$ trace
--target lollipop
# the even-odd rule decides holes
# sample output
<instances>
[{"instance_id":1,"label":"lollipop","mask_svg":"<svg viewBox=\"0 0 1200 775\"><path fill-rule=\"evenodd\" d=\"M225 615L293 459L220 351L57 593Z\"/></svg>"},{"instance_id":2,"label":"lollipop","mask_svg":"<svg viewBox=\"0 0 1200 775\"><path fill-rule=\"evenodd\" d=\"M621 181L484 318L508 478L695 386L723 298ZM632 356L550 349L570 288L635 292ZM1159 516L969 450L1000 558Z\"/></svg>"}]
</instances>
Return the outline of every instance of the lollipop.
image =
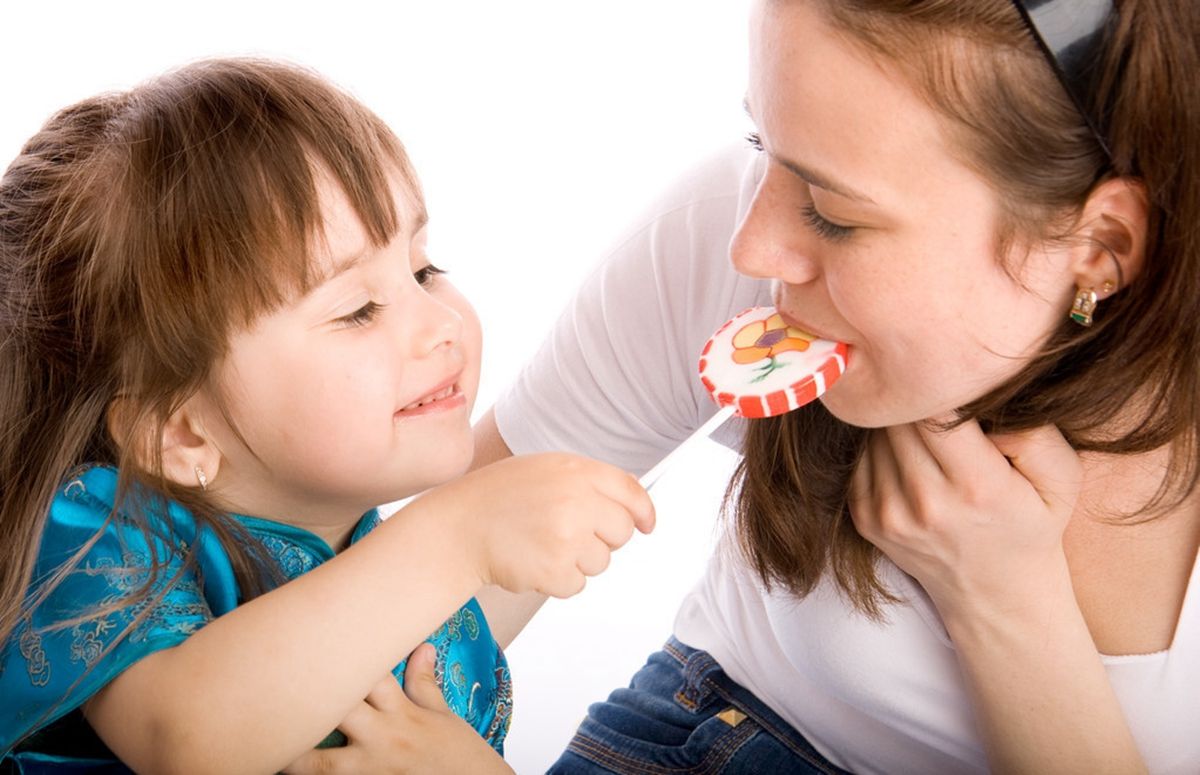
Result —
<instances>
[{"instance_id":1,"label":"lollipop","mask_svg":"<svg viewBox=\"0 0 1200 775\"><path fill-rule=\"evenodd\" d=\"M699 366L701 380L719 406L735 408L735 413L746 418L762 418L780 415L798 408L816 399L838 379L846 368L846 344L821 339L787 324L773 308L757 307L744 311L726 323L710 338L702 353Z\"/></svg>"},{"instance_id":2,"label":"lollipop","mask_svg":"<svg viewBox=\"0 0 1200 775\"><path fill-rule=\"evenodd\" d=\"M721 410L639 480L647 488L656 481L674 457L697 439L706 437L733 414L754 419L777 416L801 407L822 395L844 373L848 347L843 343L821 339L787 324L772 307L755 307L743 311L718 329L705 345L698 365L701 381Z\"/></svg>"}]
</instances>

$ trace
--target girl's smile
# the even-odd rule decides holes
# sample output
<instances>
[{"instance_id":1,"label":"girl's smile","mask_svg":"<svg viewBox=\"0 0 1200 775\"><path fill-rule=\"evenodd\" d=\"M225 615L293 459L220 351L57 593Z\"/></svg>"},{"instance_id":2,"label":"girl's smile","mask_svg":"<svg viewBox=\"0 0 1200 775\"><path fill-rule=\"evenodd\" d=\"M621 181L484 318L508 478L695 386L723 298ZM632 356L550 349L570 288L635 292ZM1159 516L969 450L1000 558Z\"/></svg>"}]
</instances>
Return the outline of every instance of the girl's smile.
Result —
<instances>
[{"instance_id":1,"label":"girl's smile","mask_svg":"<svg viewBox=\"0 0 1200 775\"><path fill-rule=\"evenodd\" d=\"M394 415L397 420L462 409L467 406L466 396L458 385L456 376L450 384L434 391L398 410Z\"/></svg>"}]
</instances>

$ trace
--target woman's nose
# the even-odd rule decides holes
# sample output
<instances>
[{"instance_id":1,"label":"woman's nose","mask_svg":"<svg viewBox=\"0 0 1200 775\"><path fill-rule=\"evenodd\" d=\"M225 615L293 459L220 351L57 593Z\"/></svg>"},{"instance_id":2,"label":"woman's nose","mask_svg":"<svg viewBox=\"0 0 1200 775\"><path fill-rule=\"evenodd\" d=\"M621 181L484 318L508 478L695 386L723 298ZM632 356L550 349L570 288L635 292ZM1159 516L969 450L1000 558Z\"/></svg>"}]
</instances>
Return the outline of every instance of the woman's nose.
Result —
<instances>
[{"instance_id":1,"label":"woman's nose","mask_svg":"<svg viewBox=\"0 0 1200 775\"><path fill-rule=\"evenodd\" d=\"M731 260L736 270L748 276L775 280L797 285L809 282L819 276L820 268L807 251L803 222L800 215L801 204L789 200L777 187L774 173L769 169L760 181L750 206L733 236L730 247Z\"/></svg>"}]
</instances>

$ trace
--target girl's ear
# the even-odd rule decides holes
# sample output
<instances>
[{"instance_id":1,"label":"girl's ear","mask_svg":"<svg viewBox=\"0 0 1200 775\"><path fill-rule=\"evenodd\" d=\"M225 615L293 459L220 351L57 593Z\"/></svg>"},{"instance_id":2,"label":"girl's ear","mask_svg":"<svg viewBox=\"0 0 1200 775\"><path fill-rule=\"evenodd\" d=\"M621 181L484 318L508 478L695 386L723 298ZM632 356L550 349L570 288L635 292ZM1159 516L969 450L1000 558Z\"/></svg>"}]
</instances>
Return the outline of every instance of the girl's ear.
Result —
<instances>
[{"instance_id":1,"label":"girl's ear","mask_svg":"<svg viewBox=\"0 0 1200 775\"><path fill-rule=\"evenodd\" d=\"M223 456L204 431L198 404L194 398L187 401L171 415L158 436L153 423L139 414L138 408L129 399L117 398L109 407L106 420L111 438L122 448L129 447L139 467L146 471L153 471L155 450L161 448L163 475L177 484L187 487L204 487L216 477Z\"/></svg>"},{"instance_id":2,"label":"girl's ear","mask_svg":"<svg viewBox=\"0 0 1200 775\"><path fill-rule=\"evenodd\" d=\"M199 405L194 396L173 412L163 427L161 439L163 475L180 486L207 488L217 475L222 459L221 453L205 430Z\"/></svg>"},{"instance_id":3,"label":"girl's ear","mask_svg":"<svg viewBox=\"0 0 1200 775\"><path fill-rule=\"evenodd\" d=\"M1099 185L1090 196L1081 214L1079 235L1083 240L1073 264L1077 287L1094 289L1100 299L1128 285L1141 271L1145 257L1150 206L1144 183L1134 178L1114 178Z\"/></svg>"}]
</instances>

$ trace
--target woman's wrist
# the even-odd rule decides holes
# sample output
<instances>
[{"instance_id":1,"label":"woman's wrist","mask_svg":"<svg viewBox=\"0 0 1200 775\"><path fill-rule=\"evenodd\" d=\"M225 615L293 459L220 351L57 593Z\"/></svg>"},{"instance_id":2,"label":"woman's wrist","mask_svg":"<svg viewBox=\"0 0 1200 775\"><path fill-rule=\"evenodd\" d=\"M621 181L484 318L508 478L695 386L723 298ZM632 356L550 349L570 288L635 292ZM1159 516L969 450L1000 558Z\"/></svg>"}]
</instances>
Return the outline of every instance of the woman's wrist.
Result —
<instances>
[{"instance_id":1,"label":"woman's wrist","mask_svg":"<svg viewBox=\"0 0 1200 775\"><path fill-rule=\"evenodd\" d=\"M961 589L955 594L929 592L950 636L957 645L966 646L975 643L996 643L997 639L1041 637L1059 628L1085 625L1075 596L1065 556L1060 554L1039 563L1027 563L1006 582L970 589Z\"/></svg>"}]
</instances>

